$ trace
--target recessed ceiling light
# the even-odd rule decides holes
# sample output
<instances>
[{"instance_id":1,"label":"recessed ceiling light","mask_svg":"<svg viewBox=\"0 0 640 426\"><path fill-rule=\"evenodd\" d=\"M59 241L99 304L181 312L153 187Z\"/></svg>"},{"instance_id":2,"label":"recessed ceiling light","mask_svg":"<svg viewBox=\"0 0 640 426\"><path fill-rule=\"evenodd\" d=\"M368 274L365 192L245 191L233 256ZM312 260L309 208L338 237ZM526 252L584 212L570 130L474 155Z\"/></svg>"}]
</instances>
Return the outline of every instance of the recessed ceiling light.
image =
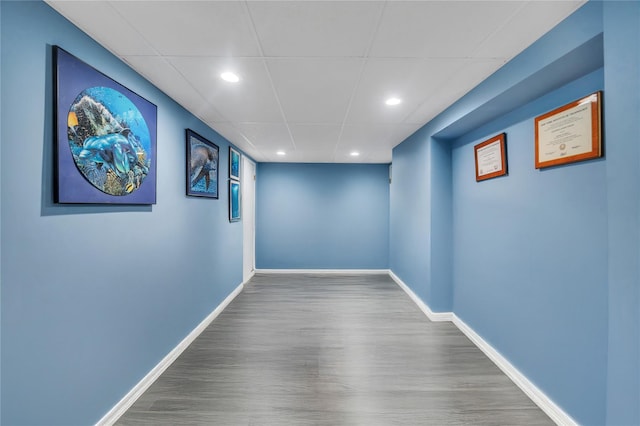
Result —
<instances>
[{"instance_id":1,"label":"recessed ceiling light","mask_svg":"<svg viewBox=\"0 0 640 426\"><path fill-rule=\"evenodd\" d=\"M240 80L239 76L235 74L232 72L225 72L220 75L220 76L222 79L228 82L236 83L237 82Z\"/></svg>"},{"instance_id":2,"label":"recessed ceiling light","mask_svg":"<svg viewBox=\"0 0 640 426\"><path fill-rule=\"evenodd\" d=\"M394 98L390 98L385 101L385 104L389 106L394 106L399 104L403 101L401 99L393 97Z\"/></svg>"},{"instance_id":3,"label":"recessed ceiling light","mask_svg":"<svg viewBox=\"0 0 640 426\"><path fill-rule=\"evenodd\" d=\"M278 151L275 153L279 156L283 156L286 155L285 151Z\"/></svg>"},{"instance_id":4,"label":"recessed ceiling light","mask_svg":"<svg viewBox=\"0 0 640 426\"><path fill-rule=\"evenodd\" d=\"M354 156L359 156L360 154L360 153L356 151L352 151L350 154L350 155L356 157Z\"/></svg>"}]
</instances>

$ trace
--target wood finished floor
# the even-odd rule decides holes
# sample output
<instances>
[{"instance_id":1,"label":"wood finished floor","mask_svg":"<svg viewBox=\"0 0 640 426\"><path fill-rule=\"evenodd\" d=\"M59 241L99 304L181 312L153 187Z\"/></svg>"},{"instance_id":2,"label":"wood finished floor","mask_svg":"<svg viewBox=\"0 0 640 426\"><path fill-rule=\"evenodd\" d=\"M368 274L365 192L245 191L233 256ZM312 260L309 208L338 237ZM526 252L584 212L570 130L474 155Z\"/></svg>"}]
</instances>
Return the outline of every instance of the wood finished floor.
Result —
<instances>
[{"instance_id":1,"label":"wood finished floor","mask_svg":"<svg viewBox=\"0 0 640 426\"><path fill-rule=\"evenodd\" d=\"M452 323L431 323L402 290L386 275L258 275L247 284L245 289L119 420L116 425L488 425L548 425L554 423L536 406L477 348Z\"/></svg>"}]
</instances>

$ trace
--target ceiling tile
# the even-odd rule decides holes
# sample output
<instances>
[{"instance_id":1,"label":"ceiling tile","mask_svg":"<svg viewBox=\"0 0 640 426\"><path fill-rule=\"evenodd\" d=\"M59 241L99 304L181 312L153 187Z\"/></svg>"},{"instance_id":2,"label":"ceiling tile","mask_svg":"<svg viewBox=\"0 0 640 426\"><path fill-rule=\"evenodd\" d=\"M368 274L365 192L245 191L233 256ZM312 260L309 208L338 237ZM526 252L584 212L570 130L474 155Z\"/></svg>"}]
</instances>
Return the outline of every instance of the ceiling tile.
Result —
<instances>
[{"instance_id":1,"label":"ceiling tile","mask_svg":"<svg viewBox=\"0 0 640 426\"><path fill-rule=\"evenodd\" d=\"M461 59L422 59L378 58L367 61L358 89L352 103L347 120L348 123L400 123L429 97L428 96L442 86L451 76L465 67L469 60ZM397 97L402 99L402 103L392 107L385 105L385 100L391 97Z\"/></svg>"},{"instance_id":2,"label":"ceiling tile","mask_svg":"<svg viewBox=\"0 0 640 426\"><path fill-rule=\"evenodd\" d=\"M254 56L259 55L259 48L252 29L250 19L242 3L230 1L114 1L110 3L119 11L121 16L134 26L141 35L162 55L177 55Z\"/></svg>"},{"instance_id":3,"label":"ceiling tile","mask_svg":"<svg viewBox=\"0 0 640 426\"><path fill-rule=\"evenodd\" d=\"M123 59L141 74L159 88L164 88L165 93L191 112L204 120L211 121L223 121L225 120L201 95L192 85L187 82L184 78L171 64L161 57L153 56L125 56Z\"/></svg>"},{"instance_id":4,"label":"ceiling tile","mask_svg":"<svg viewBox=\"0 0 640 426\"><path fill-rule=\"evenodd\" d=\"M257 161L338 162L390 162L392 148L445 109L582 4L583 0L543 1L223 1L65 1L45 0L49 4L158 87ZM231 85L220 80L219 73L234 69L243 78L239 84ZM383 102L390 95L401 97L404 102L394 108L388 108ZM287 149L287 157L275 156L276 149ZM353 148L362 151L359 157L348 156Z\"/></svg>"},{"instance_id":5,"label":"ceiling tile","mask_svg":"<svg viewBox=\"0 0 640 426\"><path fill-rule=\"evenodd\" d=\"M453 75L437 90L428 97L423 104L416 109L405 121L406 124L412 123L421 125L425 124L447 108L498 69L503 64L502 60L475 60L471 61L461 70L457 73Z\"/></svg>"},{"instance_id":6,"label":"ceiling tile","mask_svg":"<svg viewBox=\"0 0 640 426\"><path fill-rule=\"evenodd\" d=\"M279 150L294 150L294 145L286 125L283 123L237 123L236 128L255 146L263 152L275 152Z\"/></svg>"},{"instance_id":7,"label":"ceiling tile","mask_svg":"<svg viewBox=\"0 0 640 426\"><path fill-rule=\"evenodd\" d=\"M358 1L335 2L311 1L294 2L290 1L260 1L247 3L265 56L272 57L283 57L300 56L304 57L331 56L361 57L365 55L376 27L384 2Z\"/></svg>"},{"instance_id":8,"label":"ceiling tile","mask_svg":"<svg viewBox=\"0 0 640 426\"><path fill-rule=\"evenodd\" d=\"M350 150L357 150L361 152L373 151L382 148L388 148L389 150L417 130L419 126L414 124L346 124L343 129L339 147Z\"/></svg>"},{"instance_id":9,"label":"ceiling tile","mask_svg":"<svg viewBox=\"0 0 640 426\"><path fill-rule=\"evenodd\" d=\"M224 116L227 121L242 122L282 122L282 115L273 91L269 77L262 60L255 58L174 57L167 58L190 83L199 90L205 99L211 104ZM220 73L230 69L240 75L241 81L235 84L226 82L219 78Z\"/></svg>"},{"instance_id":10,"label":"ceiling tile","mask_svg":"<svg viewBox=\"0 0 640 426\"><path fill-rule=\"evenodd\" d=\"M301 58L297 59L271 59L267 61L274 85L287 121L294 123L342 123L355 85L358 79L364 60L360 59L318 59Z\"/></svg>"},{"instance_id":11,"label":"ceiling tile","mask_svg":"<svg viewBox=\"0 0 640 426\"><path fill-rule=\"evenodd\" d=\"M517 11L522 2L510 1L417 1L397 2L391 1L386 5L380 25L370 52L370 57L469 57L479 44L507 19Z\"/></svg>"},{"instance_id":12,"label":"ceiling tile","mask_svg":"<svg viewBox=\"0 0 640 426\"><path fill-rule=\"evenodd\" d=\"M297 149L306 150L312 150L325 149L332 151L335 147L337 145L341 129L341 125L319 125L309 124L305 125L301 124L291 124L290 128Z\"/></svg>"},{"instance_id":13,"label":"ceiling tile","mask_svg":"<svg viewBox=\"0 0 640 426\"><path fill-rule=\"evenodd\" d=\"M300 149L293 151L287 152L285 156L280 156L274 155L272 161L283 162L312 163L330 163L334 162L333 150L329 151L323 150L314 150L308 149L306 150Z\"/></svg>"},{"instance_id":14,"label":"ceiling tile","mask_svg":"<svg viewBox=\"0 0 640 426\"><path fill-rule=\"evenodd\" d=\"M339 163L390 163L392 157L391 150L384 148L380 148L363 152L358 156L352 156L350 152L354 151L350 149L339 148L335 153L333 161Z\"/></svg>"},{"instance_id":15,"label":"ceiling tile","mask_svg":"<svg viewBox=\"0 0 640 426\"><path fill-rule=\"evenodd\" d=\"M473 54L477 57L501 57L509 59L514 57L538 39L579 7L585 1L530 1L521 6L515 15L483 42Z\"/></svg>"},{"instance_id":16,"label":"ceiling tile","mask_svg":"<svg viewBox=\"0 0 640 426\"><path fill-rule=\"evenodd\" d=\"M372 151L367 154L363 159L368 163L388 164L392 163L392 155L390 151L386 150L375 150L377 151Z\"/></svg>"},{"instance_id":17,"label":"ceiling tile","mask_svg":"<svg viewBox=\"0 0 640 426\"><path fill-rule=\"evenodd\" d=\"M140 38L135 28L125 21L112 5L105 1L48 1L47 3L92 37L106 48L119 55L152 55L156 53L146 41Z\"/></svg>"},{"instance_id":18,"label":"ceiling tile","mask_svg":"<svg viewBox=\"0 0 640 426\"><path fill-rule=\"evenodd\" d=\"M219 123L212 123L211 127L220 134L256 161L266 161L266 156L255 146L246 139L242 134L233 124L225 122Z\"/></svg>"}]
</instances>

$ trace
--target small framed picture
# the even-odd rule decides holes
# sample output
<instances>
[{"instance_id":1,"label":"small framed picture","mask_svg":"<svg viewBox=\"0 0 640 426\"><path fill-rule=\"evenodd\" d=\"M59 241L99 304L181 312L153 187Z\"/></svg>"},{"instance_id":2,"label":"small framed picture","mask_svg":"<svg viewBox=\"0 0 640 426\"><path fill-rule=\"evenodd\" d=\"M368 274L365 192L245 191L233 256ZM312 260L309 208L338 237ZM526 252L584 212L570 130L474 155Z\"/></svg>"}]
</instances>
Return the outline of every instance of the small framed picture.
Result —
<instances>
[{"instance_id":1,"label":"small framed picture","mask_svg":"<svg viewBox=\"0 0 640 426\"><path fill-rule=\"evenodd\" d=\"M229 178L231 179L240 180L240 166L241 154L233 148L229 146Z\"/></svg>"},{"instance_id":2,"label":"small framed picture","mask_svg":"<svg viewBox=\"0 0 640 426\"><path fill-rule=\"evenodd\" d=\"M241 217L241 210L240 206L241 198L241 193L240 182L233 180L229 180L229 221L234 222L239 221Z\"/></svg>"},{"instance_id":3,"label":"small framed picture","mask_svg":"<svg viewBox=\"0 0 640 426\"><path fill-rule=\"evenodd\" d=\"M193 196L218 199L218 179L219 147L190 129L186 129L186 148L187 152L186 177L186 195Z\"/></svg>"},{"instance_id":4,"label":"small framed picture","mask_svg":"<svg viewBox=\"0 0 640 426\"><path fill-rule=\"evenodd\" d=\"M507 173L506 140L505 132L487 140L475 146L474 148L476 175L476 181L480 181L508 174Z\"/></svg>"}]
</instances>

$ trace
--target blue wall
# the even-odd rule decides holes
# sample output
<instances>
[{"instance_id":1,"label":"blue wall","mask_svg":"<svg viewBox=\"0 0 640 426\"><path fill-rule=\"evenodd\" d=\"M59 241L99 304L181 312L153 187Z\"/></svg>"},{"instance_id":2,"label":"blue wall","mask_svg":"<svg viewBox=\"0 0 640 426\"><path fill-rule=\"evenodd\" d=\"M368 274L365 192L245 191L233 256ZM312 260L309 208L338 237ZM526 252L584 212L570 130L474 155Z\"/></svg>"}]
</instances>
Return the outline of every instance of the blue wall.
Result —
<instances>
[{"instance_id":1,"label":"blue wall","mask_svg":"<svg viewBox=\"0 0 640 426\"><path fill-rule=\"evenodd\" d=\"M541 170L534 169L534 117L603 88L603 73L600 69L527 105L510 115L454 142L452 155L453 175L453 284L455 313L508 359L550 397L582 423L603 424L605 411L607 318L607 231L606 164L603 159ZM509 176L476 183L473 146L494 135L506 131ZM523 115L530 117L514 123L508 118ZM489 128L498 130L486 134ZM581 391L575 392L579 383Z\"/></svg>"},{"instance_id":2,"label":"blue wall","mask_svg":"<svg viewBox=\"0 0 640 426\"><path fill-rule=\"evenodd\" d=\"M228 223L226 173L228 142L188 113L42 2L2 2L1 7L1 234L1 263L2 425L83 425L95 423L221 302L242 280L242 223ZM53 127L52 45L58 45L158 105L157 204L153 206L65 206L52 203ZM185 128L191 128L220 146L220 200L185 197Z\"/></svg>"},{"instance_id":3,"label":"blue wall","mask_svg":"<svg viewBox=\"0 0 640 426\"><path fill-rule=\"evenodd\" d=\"M393 183L389 189L386 165L328 165L258 164L256 251L258 268L391 268L435 311L454 311L581 424L640 425L640 194L636 188L640 176L640 2L591 1L394 150ZM227 141L193 117L42 2L4 2L0 2L1 37L0 182L1 424L94 424L242 281L242 224L227 222L227 185L220 184L220 201L184 197L184 128L191 128L221 146L221 177L226 175ZM52 203L53 126L51 45L59 45L158 105L158 192L155 206L60 206ZM603 89L605 158L541 171L533 169L532 117L597 89ZM507 132L509 176L478 183L473 180L472 146L501 130ZM493 234L487 223L501 230ZM552 220L562 215L572 221Z\"/></svg>"},{"instance_id":4,"label":"blue wall","mask_svg":"<svg viewBox=\"0 0 640 426\"><path fill-rule=\"evenodd\" d=\"M435 311L452 310L558 404L566 412L581 424L640 425L640 290L640 193L636 190L640 175L640 123L640 65L640 2L591 1L429 123L394 149L390 215L390 267ZM604 158L541 170L533 169L533 117L597 90L603 90ZM474 180L473 145L505 130L510 175L478 183ZM417 200L410 205L411 195L419 193Z\"/></svg>"},{"instance_id":5,"label":"blue wall","mask_svg":"<svg viewBox=\"0 0 640 426\"><path fill-rule=\"evenodd\" d=\"M608 285L609 319L607 397L607 423L614 425L640 425L640 193L637 188L640 177L640 2L604 2L603 19L605 27L605 107L607 182L608 247Z\"/></svg>"},{"instance_id":6,"label":"blue wall","mask_svg":"<svg viewBox=\"0 0 640 426\"><path fill-rule=\"evenodd\" d=\"M346 164L311 164L259 163L257 170L256 207L256 268L261 269L387 269L389 244L389 176L388 165Z\"/></svg>"}]
</instances>

